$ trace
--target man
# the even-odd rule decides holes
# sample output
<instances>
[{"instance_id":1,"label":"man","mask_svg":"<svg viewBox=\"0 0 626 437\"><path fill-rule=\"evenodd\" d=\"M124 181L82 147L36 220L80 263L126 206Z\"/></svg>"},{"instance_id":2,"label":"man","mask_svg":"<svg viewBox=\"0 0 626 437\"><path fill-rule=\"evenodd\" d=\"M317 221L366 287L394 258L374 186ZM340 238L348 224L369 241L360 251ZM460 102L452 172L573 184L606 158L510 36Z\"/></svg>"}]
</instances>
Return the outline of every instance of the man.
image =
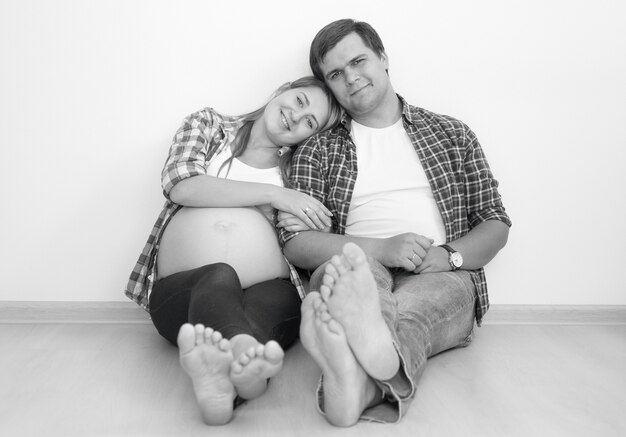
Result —
<instances>
[{"instance_id":1,"label":"man","mask_svg":"<svg viewBox=\"0 0 626 437\"><path fill-rule=\"evenodd\" d=\"M339 126L313 137L294 154L291 180L296 188L323 201L333 213L333 232L280 232L285 254L292 263L303 269L316 270L311 279L311 292L303 302L301 332L303 345L322 369L322 379L318 393L318 406L329 422L340 427L354 425L359 419L389 422L399 421L407 410L428 357L448 349L469 344L475 319L479 325L489 305L483 268L506 243L510 224L487 161L473 132L460 121L412 106L394 92L388 73L389 61L377 32L367 23L346 19L327 24L313 40L309 59L315 76L325 81L347 113Z\"/></svg>"}]
</instances>

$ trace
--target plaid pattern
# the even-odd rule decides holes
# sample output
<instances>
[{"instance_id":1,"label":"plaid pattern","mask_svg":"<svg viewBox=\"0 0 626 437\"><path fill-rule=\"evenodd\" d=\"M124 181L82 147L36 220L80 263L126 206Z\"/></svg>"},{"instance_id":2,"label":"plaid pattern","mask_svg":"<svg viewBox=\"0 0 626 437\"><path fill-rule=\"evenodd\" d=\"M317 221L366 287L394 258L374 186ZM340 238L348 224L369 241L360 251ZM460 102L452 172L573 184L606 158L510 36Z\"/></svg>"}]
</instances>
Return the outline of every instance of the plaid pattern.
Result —
<instances>
[{"instance_id":1,"label":"plaid pattern","mask_svg":"<svg viewBox=\"0 0 626 437\"><path fill-rule=\"evenodd\" d=\"M510 226L511 222L506 212L497 189L498 183L494 178L475 134L464 124L456 119L409 105L402 97L398 96L402 103L403 125L425 170L444 223L447 241L453 241L467 234L474 227L485 220L499 220ZM350 119L345 115L341 124L331 130L318 134L297 149L294 155L291 181L295 188L320 200L332 211L333 228L337 234L345 234L349 206L357 175L356 148L350 136ZM480 323L489 306L485 273L483 268L470 271L477 291L476 320ZM280 229L279 235L280 241L283 245L297 234ZM301 286L299 280L296 285Z\"/></svg>"},{"instance_id":2,"label":"plaid pattern","mask_svg":"<svg viewBox=\"0 0 626 437\"><path fill-rule=\"evenodd\" d=\"M210 160L214 154L231 145L238 131L243 124L242 118L225 116L218 113L211 108L206 108L185 118L181 126L174 136L167 159L162 172L162 183L163 193L167 200L153 228L141 254L131 274L125 290L125 295L146 310L149 310L149 294L157 277L156 264L158 248L162 233L171 218L181 207L169 200L169 193L175 184L186 178L207 173L207 168Z\"/></svg>"}]
</instances>

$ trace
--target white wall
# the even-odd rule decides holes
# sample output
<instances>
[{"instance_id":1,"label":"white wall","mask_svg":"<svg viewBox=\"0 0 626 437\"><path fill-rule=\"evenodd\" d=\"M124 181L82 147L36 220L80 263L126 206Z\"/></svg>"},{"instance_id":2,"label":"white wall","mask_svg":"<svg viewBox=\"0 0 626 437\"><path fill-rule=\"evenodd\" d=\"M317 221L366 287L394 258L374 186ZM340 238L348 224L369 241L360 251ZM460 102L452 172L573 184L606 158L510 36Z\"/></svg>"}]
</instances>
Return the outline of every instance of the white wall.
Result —
<instances>
[{"instance_id":1,"label":"white wall","mask_svg":"<svg viewBox=\"0 0 626 437\"><path fill-rule=\"evenodd\" d=\"M163 202L158 178L172 136L184 116L207 105L228 113L240 113L258 107L278 84L308 73L308 46L316 31L329 22L346 16L369 21L379 32L387 48L395 89L414 104L462 119L476 131L501 186L501 193L514 223L507 248L487 267L492 302L511 304L626 304L624 265L626 206L624 166L626 159L626 29L623 25L625 3L605 0L437 1L380 0L295 2L291 0L238 2L141 0L87 1L3 0L0 4L0 270L0 300L125 300L122 289Z\"/></svg>"}]
</instances>

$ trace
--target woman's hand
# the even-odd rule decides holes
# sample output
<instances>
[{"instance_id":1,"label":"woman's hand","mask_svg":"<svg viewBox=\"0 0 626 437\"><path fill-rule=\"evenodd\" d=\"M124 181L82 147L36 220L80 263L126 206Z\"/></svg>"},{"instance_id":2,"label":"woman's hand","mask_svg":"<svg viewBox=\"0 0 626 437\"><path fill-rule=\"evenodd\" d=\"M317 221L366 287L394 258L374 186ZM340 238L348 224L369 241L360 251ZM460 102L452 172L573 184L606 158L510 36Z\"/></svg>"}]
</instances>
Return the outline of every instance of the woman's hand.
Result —
<instances>
[{"instance_id":1,"label":"woman's hand","mask_svg":"<svg viewBox=\"0 0 626 437\"><path fill-rule=\"evenodd\" d=\"M307 226L304 222L294 215L290 213L282 211L278 211L277 217L277 221L276 226L280 228L284 228L290 232L297 232L313 230L324 232L330 232L332 228L330 225L321 230Z\"/></svg>"},{"instance_id":2,"label":"woman's hand","mask_svg":"<svg viewBox=\"0 0 626 437\"><path fill-rule=\"evenodd\" d=\"M297 218L310 229L321 230L331 226L331 222L330 218L332 214L323 204L316 199L308 195L292 189L282 188L278 188L272 195L270 202L271 206L280 211L290 213Z\"/></svg>"}]
</instances>

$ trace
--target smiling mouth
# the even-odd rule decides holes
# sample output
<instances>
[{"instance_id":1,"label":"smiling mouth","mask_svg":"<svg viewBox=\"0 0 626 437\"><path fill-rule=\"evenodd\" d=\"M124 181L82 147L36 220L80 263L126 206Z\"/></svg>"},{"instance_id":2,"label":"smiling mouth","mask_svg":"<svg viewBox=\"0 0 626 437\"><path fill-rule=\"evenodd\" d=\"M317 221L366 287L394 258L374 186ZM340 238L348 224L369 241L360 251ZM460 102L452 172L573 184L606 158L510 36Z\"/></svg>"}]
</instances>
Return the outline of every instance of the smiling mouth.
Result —
<instances>
[{"instance_id":1,"label":"smiling mouth","mask_svg":"<svg viewBox=\"0 0 626 437\"><path fill-rule=\"evenodd\" d=\"M290 130L290 127L286 118L282 110L281 109L280 116L281 122L283 123L284 127L288 130Z\"/></svg>"},{"instance_id":2,"label":"smiling mouth","mask_svg":"<svg viewBox=\"0 0 626 437\"><path fill-rule=\"evenodd\" d=\"M370 86L370 84L367 84L357 90L351 93L350 95L353 96L359 93L366 88Z\"/></svg>"}]
</instances>

